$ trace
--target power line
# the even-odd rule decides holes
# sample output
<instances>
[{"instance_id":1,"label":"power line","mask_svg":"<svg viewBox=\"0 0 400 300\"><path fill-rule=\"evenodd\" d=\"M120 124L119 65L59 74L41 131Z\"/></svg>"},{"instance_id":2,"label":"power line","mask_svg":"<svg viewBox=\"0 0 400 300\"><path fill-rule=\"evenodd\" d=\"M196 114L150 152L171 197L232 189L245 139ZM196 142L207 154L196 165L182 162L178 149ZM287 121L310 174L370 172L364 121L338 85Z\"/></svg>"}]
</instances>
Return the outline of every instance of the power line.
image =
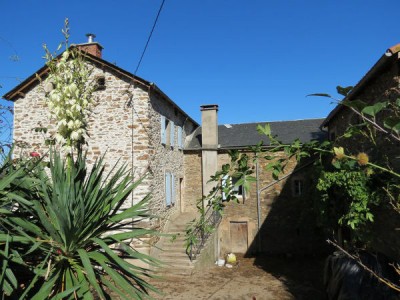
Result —
<instances>
[{"instance_id":1,"label":"power line","mask_svg":"<svg viewBox=\"0 0 400 300\"><path fill-rule=\"evenodd\" d=\"M165 0L162 0L161 4L155 19L153 25L142 53L135 70L133 74L136 75L138 70L140 66L154 31L160 15L165 2ZM131 96L131 100L127 104L131 106L132 120L132 124L133 126L135 114L142 125L150 141L151 137L146 127L143 123L138 113L135 108L134 104L135 90L135 83L133 79L129 85L132 86L133 84L133 92ZM135 179L134 156L134 128L132 125L131 132L131 147L132 145L131 153L131 169L133 177L133 181ZM131 196L132 207L133 205L134 195L132 191Z\"/></svg>"},{"instance_id":2,"label":"power line","mask_svg":"<svg viewBox=\"0 0 400 300\"><path fill-rule=\"evenodd\" d=\"M163 0L161 4L154 22L153 26L151 30L144 48L139 61L135 70L134 75L136 75L141 63L148 46L153 33L157 23L159 17L162 10L163 6L165 2L165 0Z\"/></svg>"}]
</instances>

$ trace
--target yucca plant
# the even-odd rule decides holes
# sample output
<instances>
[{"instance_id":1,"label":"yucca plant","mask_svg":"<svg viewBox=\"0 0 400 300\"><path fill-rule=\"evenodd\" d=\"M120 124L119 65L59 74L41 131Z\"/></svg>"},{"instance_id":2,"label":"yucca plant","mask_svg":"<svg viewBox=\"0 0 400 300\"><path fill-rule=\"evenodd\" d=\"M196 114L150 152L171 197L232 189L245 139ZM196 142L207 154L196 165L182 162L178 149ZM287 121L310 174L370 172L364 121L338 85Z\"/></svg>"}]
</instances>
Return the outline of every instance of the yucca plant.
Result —
<instances>
[{"instance_id":1,"label":"yucca plant","mask_svg":"<svg viewBox=\"0 0 400 300\"><path fill-rule=\"evenodd\" d=\"M30 177L33 194L29 200L15 192L8 193L7 198L14 202L16 209L4 209L3 228L0 238L0 244L4 244L3 257L11 257L11 262L27 270L31 275L28 282L22 283L13 281L14 292L19 298L40 299L111 299L111 293L123 299L141 299L148 296L148 290L157 290L145 280L152 276L149 270L133 265L129 260L136 259L157 266L157 261L132 249L129 245L129 241L151 234L150 230L138 227L139 222L149 217L146 210L147 197L135 205L124 209L123 204L141 180L133 182L125 167L114 168L109 174L105 174L103 159L96 161L89 172L85 156L79 154L74 160L69 156L64 159L57 153L51 151L49 165L50 177L38 163L39 175Z\"/></svg>"}]
</instances>

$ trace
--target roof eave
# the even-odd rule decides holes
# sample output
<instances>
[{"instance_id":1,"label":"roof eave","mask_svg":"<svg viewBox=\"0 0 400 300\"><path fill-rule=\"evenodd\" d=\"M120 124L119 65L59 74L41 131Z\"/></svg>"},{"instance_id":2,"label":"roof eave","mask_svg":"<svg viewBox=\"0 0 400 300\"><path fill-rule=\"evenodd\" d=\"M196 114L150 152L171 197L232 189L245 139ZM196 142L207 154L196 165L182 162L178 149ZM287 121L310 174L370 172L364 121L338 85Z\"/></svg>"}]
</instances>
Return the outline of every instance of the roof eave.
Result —
<instances>
[{"instance_id":1,"label":"roof eave","mask_svg":"<svg viewBox=\"0 0 400 300\"><path fill-rule=\"evenodd\" d=\"M154 83L150 83L150 87L154 89L154 91L158 93L169 102L181 113L191 121L194 125L199 126L201 126L185 112L171 99Z\"/></svg>"},{"instance_id":2,"label":"roof eave","mask_svg":"<svg viewBox=\"0 0 400 300\"><path fill-rule=\"evenodd\" d=\"M364 76L343 100L351 100L355 98L363 89L368 83L371 80L386 66L395 59L397 55L400 51L400 43L387 50L368 72ZM321 125L323 127L327 127L329 123L345 106L338 104L328 115Z\"/></svg>"},{"instance_id":3,"label":"roof eave","mask_svg":"<svg viewBox=\"0 0 400 300\"><path fill-rule=\"evenodd\" d=\"M48 74L48 66L44 64L44 66L30 76L18 85L8 92L1 97L5 99L11 101L16 101L20 95L24 95L24 92L34 84L38 83L42 79ZM110 68L129 79L133 80L146 86L150 88L150 82L147 81L121 68L120 68L113 64L108 62L103 59L93 55L86 52L82 52L84 56L94 63L97 63ZM62 54L62 53L55 58L58 59Z\"/></svg>"}]
</instances>

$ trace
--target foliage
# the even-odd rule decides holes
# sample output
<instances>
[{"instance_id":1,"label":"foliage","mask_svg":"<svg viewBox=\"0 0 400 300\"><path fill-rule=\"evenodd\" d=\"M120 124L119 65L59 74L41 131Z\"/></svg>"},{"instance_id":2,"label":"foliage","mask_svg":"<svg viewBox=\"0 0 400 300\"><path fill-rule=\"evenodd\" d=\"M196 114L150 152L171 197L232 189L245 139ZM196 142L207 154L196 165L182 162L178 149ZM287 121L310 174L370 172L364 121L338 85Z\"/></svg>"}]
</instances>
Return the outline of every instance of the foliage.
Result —
<instances>
[{"instance_id":1,"label":"foliage","mask_svg":"<svg viewBox=\"0 0 400 300\"><path fill-rule=\"evenodd\" d=\"M374 221L373 207L379 205L384 206L389 205L396 213L400 213L400 174L389 154L390 145L397 146L400 141L400 98L394 100L376 101L372 104L357 100L346 100L340 101L324 93L317 93L309 96L316 96L327 97L348 108L358 119L354 124L350 124L343 134L334 141L313 141L303 144L298 139L289 144L283 144L273 134L268 123L264 126L259 125L257 129L259 133L268 136L271 146L267 149L258 144L254 149L255 159L262 158L269 161L266 168L276 181L284 173L289 161L294 158L299 162L305 159L312 159L316 168L320 170L317 187L318 193L315 209L325 221L326 229L335 231L342 226L352 232L353 240L348 241L350 246L358 245L366 246L369 239L368 224ZM222 210L221 193L225 194L228 201L235 199L234 189L230 188L225 189L220 177L230 173L236 161L234 158L230 165L225 165L211 180L217 183L215 193L211 193L209 203L219 211ZM241 184L246 183L251 176L251 167L247 164L248 160L242 160L243 164L240 169ZM337 92L345 97L351 92L352 87L344 87L337 86ZM391 288L400 289L396 284L389 284ZM395 267L396 271L400 274L400 268ZM341 144L350 146L338 146Z\"/></svg>"},{"instance_id":2,"label":"foliage","mask_svg":"<svg viewBox=\"0 0 400 300\"><path fill-rule=\"evenodd\" d=\"M91 107L93 103L93 93L95 89L95 83L91 79L92 69L86 64L82 54L77 48L72 48L68 47L69 30L67 18L63 32L66 39L66 49L60 57L56 57L44 46L46 53L47 65L49 69L49 74L44 83L44 88L46 93L47 103L50 113L50 117L55 120L57 133L55 136L55 141L63 146L69 152L73 149L80 148L85 141L87 134L87 122ZM58 49L62 47L61 43Z\"/></svg>"},{"instance_id":3,"label":"foliage","mask_svg":"<svg viewBox=\"0 0 400 300\"><path fill-rule=\"evenodd\" d=\"M109 298L110 291L126 298L141 299L148 289L155 290L142 278L150 276L147 270L133 265L128 259L138 259L156 265L155 260L130 248L129 241L153 233L149 230L138 227L139 222L144 218L148 218L145 208L148 197L132 207L124 209L123 204L135 187L139 185L141 180L132 183L132 179L124 167L114 170L109 174L105 174L102 158L97 161L89 172L85 156L79 155L72 165L56 153L52 153L50 161L50 179L39 163L35 167L41 169L37 177L30 176L22 167L7 175L6 181L2 180L2 203L8 201L7 205L2 206L0 244L4 245L4 249L0 252L3 259L3 268L11 263L25 270L31 276L25 286L21 287L20 277L7 277L3 282L3 291L7 294L34 299L59 298L74 299L93 299L93 293L104 299ZM16 176L24 174L21 182L30 187L30 197L22 197L19 189L8 190L4 187L7 182L12 182Z\"/></svg>"},{"instance_id":4,"label":"foliage","mask_svg":"<svg viewBox=\"0 0 400 300\"><path fill-rule=\"evenodd\" d=\"M194 247L200 242L197 235L206 235L213 231L215 224L211 224L208 218L208 213L216 212L220 215L222 215L225 203L231 201L239 202L238 195L238 187L243 186L244 190L248 192L250 188L250 183L255 181L254 173L252 169L248 167L249 163L249 156L236 150L232 150L227 152L231 160L230 163L223 165L221 170L211 177L209 181L215 183L215 184L209 194L198 202L197 207L200 217L191 221L186 228L185 246L187 253L190 247Z\"/></svg>"},{"instance_id":5,"label":"foliage","mask_svg":"<svg viewBox=\"0 0 400 300\"><path fill-rule=\"evenodd\" d=\"M0 154L6 154L11 146L12 124L10 120L11 117L13 113L13 108L9 105L4 105L0 104Z\"/></svg>"},{"instance_id":6,"label":"foliage","mask_svg":"<svg viewBox=\"0 0 400 300\"><path fill-rule=\"evenodd\" d=\"M396 146L400 141L400 99L394 100L376 101L371 104L358 100L347 100L339 101L326 94L314 94L311 96L318 96L327 97L346 107L359 119L348 126L344 133L334 141L321 143L313 142L301 145L296 141L289 145L284 145L274 138L268 126L264 128L259 127L260 132L267 135L276 146L272 151L285 151L289 158L294 157L299 160L305 157L319 157L316 162L322 170L317 187L320 193L317 202L317 211L330 222L328 228L336 230L340 227L346 227L351 232L352 240L348 240L350 247L358 246L367 247L370 237L367 224L374 221L373 207L379 205L392 207L396 213L400 213L399 181L400 174L393 163L393 152L389 154L392 145ZM268 167L275 171L275 175L279 175L283 169L286 161L279 162L275 161ZM337 92L345 97L351 92L352 87L343 88L337 86ZM382 279L390 287L398 291L400 287L395 283L389 283ZM398 266L393 266L400 275ZM336 247L341 250L340 246Z\"/></svg>"},{"instance_id":7,"label":"foliage","mask_svg":"<svg viewBox=\"0 0 400 300\"><path fill-rule=\"evenodd\" d=\"M60 57L53 57L45 47L48 61L49 73L44 83L51 118L56 120L56 132L55 140L68 152L64 158L59 152L52 150L42 158L38 152L30 152L31 158L22 158L11 160L11 153L0 167L0 273L0 289L5 297L25 299L111 299L111 293L125 299L141 299L148 296L149 290L157 290L145 280L153 276L148 269L136 266L134 262L142 261L152 266L159 266L158 261L131 248L130 242L155 233L151 230L143 228L139 225L150 218L146 209L149 196L131 207L125 208L124 204L135 188L142 182L143 178L135 182L125 166L119 168L115 166L106 174L103 156L90 166L86 164L86 156L81 149L87 134L87 118L90 113L94 88L90 80L91 71L86 65L80 52L75 49L68 48L69 29L67 19L63 32L66 39L66 49ZM37 132L46 133L46 128L33 128Z\"/></svg>"}]
</instances>

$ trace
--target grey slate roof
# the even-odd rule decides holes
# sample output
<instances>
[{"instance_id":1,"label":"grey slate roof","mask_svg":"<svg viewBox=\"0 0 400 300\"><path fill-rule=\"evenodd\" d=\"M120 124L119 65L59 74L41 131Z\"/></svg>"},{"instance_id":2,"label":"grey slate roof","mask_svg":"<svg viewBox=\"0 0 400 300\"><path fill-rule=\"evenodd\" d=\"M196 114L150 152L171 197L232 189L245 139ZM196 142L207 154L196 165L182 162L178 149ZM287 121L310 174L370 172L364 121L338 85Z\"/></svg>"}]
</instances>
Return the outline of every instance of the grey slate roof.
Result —
<instances>
[{"instance_id":1,"label":"grey slate roof","mask_svg":"<svg viewBox=\"0 0 400 300\"><path fill-rule=\"evenodd\" d=\"M238 124L218 125L219 147L221 149L228 149L243 148L247 146L256 145L261 139L266 146L270 145L270 141L266 136L258 134L257 129L258 124L263 125L270 124L272 134L283 143L290 143L298 138L303 143L313 140L324 140L327 136L327 132L319 128L324 120L323 118L320 119L314 119L290 121L267 122L251 123ZM196 150L201 149L201 128L199 126L193 134L192 138L187 145L186 150Z\"/></svg>"}]
</instances>

